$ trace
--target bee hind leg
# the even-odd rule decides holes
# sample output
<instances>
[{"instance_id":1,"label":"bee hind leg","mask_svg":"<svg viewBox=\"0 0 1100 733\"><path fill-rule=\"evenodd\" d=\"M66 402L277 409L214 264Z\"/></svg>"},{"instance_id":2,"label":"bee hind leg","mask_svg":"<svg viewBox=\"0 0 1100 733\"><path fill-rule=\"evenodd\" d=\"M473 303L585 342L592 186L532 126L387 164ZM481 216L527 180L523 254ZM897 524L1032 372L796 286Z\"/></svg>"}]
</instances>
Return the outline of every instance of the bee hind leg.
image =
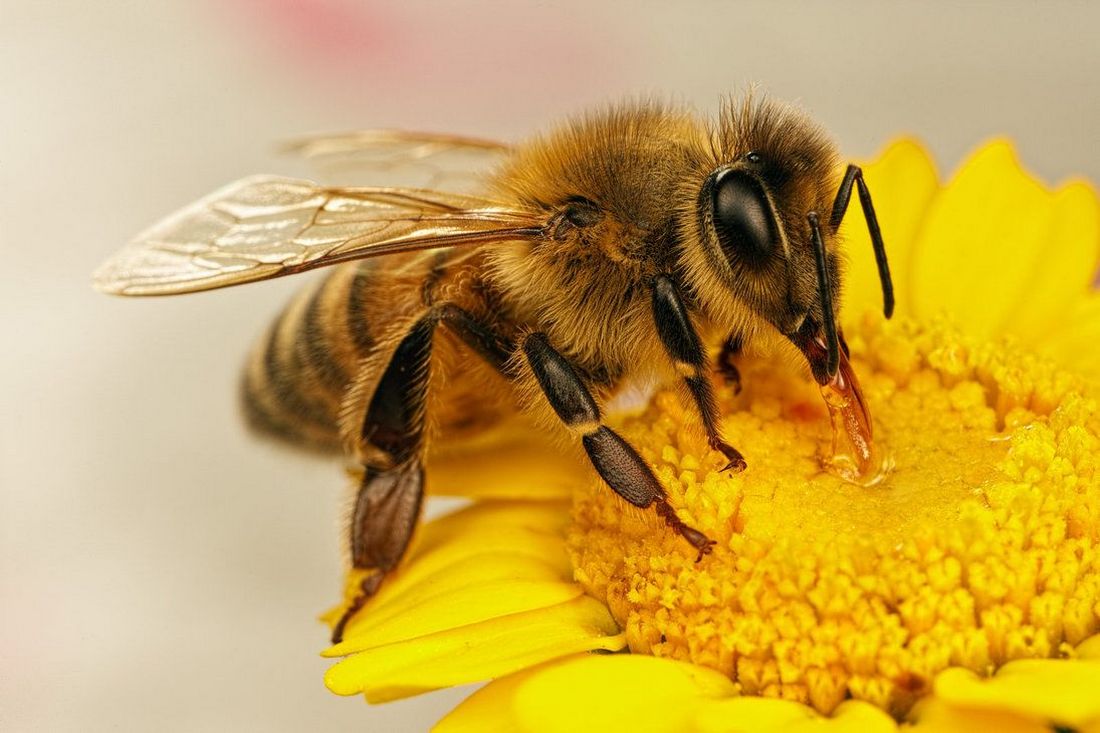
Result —
<instances>
[{"instance_id":1,"label":"bee hind leg","mask_svg":"<svg viewBox=\"0 0 1100 733\"><path fill-rule=\"evenodd\" d=\"M581 434L583 445L594 467L606 483L623 499L640 508L653 507L666 524L683 536L698 552L697 561L710 552L715 543L700 532L681 521L671 506L663 488L649 467L633 447L614 431L601 423L600 411L591 394L569 362L553 347L543 333L532 333L523 341L523 352L552 408L570 429Z\"/></svg>"},{"instance_id":2,"label":"bee hind leg","mask_svg":"<svg viewBox=\"0 0 1100 733\"><path fill-rule=\"evenodd\" d=\"M432 343L435 327L441 325L454 333L485 360L502 372L512 346L463 309L447 302L434 307L411 328L399 344L375 389L359 437L387 459L382 467L366 466L351 517L350 538L353 568L371 571L361 581L359 592L333 627L332 643L339 643L350 620L378 590L388 573L395 569L404 555L418 521L424 492L424 472L422 467L424 407L429 386Z\"/></svg>"},{"instance_id":3,"label":"bee hind leg","mask_svg":"<svg viewBox=\"0 0 1100 733\"><path fill-rule=\"evenodd\" d=\"M357 496L352 516L352 561L354 567L371 571L361 580L359 593L352 601L333 628L332 637L333 643L339 643L348 622L378 590L386 575L395 568L403 556L419 517L423 494L424 474L419 460L410 460L391 470L366 469Z\"/></svg>"},{"instance_id":4,"label":"bee hind leg","mask_svg":"<svg viewBox=\"0 0 1100 733\"><path fill-rule=\"evenodd\" d=\"M376 465L366 465L351 515L349 531L351 561L353 568L370 571L362 580L359 593L333 627L332 642L339 643L350 620L378 590L386 575L398 565L405 553L419 519L424 490L424 474L421 461L424 427L424 406L428 388L433 334L437 319L431 313L417 321L398 344L372 395L361 430L360 439L371 446Z\"/></svg>"}]
</instances>

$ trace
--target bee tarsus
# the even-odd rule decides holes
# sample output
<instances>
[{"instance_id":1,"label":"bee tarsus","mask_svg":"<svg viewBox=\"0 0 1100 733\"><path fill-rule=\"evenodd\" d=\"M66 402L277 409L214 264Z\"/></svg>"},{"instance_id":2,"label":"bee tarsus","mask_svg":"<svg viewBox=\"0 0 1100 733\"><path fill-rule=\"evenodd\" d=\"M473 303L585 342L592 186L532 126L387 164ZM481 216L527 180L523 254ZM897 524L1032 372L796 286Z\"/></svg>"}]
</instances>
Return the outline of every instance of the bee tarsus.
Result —
<instances>
[{"instance_id":1,"label":"bee tarsus","mask_svg":"<svg viewBox=\"0 0 1100 733\"><path fill-rule=\"evenodd\" d=\"M708 441L710 448L723 454L728 462L721 470L724 472L729 472L738 473L747 469L747 463L740 451L720 440Z\"/></svg>"},{"instance_id":2,"label":"bee tarsus","mask_svg":"<svg viewBox=\"0 0 1100 733\"><path fill-rule=\"evenodd\" d=\"M348 623L363 607L369 599L375 595L386 575L386 571L378 570L365 576L360 583L359 593L352 600L333 626L331 634L331 643L336 644L341 643Z\"/></svg>"},{"instance_id":3,"label":"bee tarsus","mask_svg":"<svg viewBox=\"0 0 1100 733\"><path fill-rule=\"evenodd\" d=\"M655 507L658 514L666 523L670 527L686 539L697 551L696 563L701 562L703 557L711 553L716 542L700 532L682 522L666 499L663 498L656 502Z\"/></svg>"}]
</instances>

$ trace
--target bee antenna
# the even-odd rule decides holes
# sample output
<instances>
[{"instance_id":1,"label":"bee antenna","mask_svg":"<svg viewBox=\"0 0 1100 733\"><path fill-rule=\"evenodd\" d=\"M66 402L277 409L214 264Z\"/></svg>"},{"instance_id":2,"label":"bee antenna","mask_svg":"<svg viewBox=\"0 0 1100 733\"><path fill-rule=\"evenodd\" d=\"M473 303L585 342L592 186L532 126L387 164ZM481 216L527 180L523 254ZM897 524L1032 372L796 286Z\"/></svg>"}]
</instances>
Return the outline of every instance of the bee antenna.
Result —
<instances>
[{"instance_id":1,"label":"bee antenna","mask_svg":"<svg viewBox=\"0 0 1100 733\"><path fill-rule=\"evenodd\" d=\"M837 373L839 366L839 340L834 313L827 269L825 248L821 234L818 214L812 210L807 216L811 231L811 240L815 256L818 291L822 309L823 324L827 353L827 372L830 377L834 377Z\"/></svg>"},{"instance_id":2,"label":"bee antenna","mask_svg":"<svg viewBox=\"0 0 1100 733\"><path fill-rule=\"evenodd\" d=\"M846 211L850 199L853 182L856 186L871 240L878 270L883 296L885 317L890 318L894 312L895 298L889 266L879 225L869 190L864 180L861 168L855 165L849 165L837 193L830 218L830 222L833 232L837 230Z\"/></svg>"},{"instance_id":3,"label":"bee antenna","mask_svg":"<svg viewBox=\"0 0 1100 733\"><path fill-rule=\"evenodd\" d=\"M893 314L895 302L892 280L884 244L869 190L862 176L858 175L856 179L858 193L872 243L880 280L883 296L885 317L889 319Z\"/></svg>"}]
</instances>

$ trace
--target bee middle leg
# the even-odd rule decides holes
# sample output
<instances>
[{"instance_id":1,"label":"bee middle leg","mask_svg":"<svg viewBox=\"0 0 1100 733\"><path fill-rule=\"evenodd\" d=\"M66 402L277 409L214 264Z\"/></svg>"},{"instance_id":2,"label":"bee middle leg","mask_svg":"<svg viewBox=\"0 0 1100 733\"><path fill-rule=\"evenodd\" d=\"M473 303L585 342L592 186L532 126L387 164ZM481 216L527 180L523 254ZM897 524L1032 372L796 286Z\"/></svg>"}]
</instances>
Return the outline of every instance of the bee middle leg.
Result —
<instances>
[{"instance_id":1,"label":"bee middle leg","mask_svg":"<svg viewBox=\"0 0 1100 733\"><path fill-rule=\"evenodd\" d=\"M601 423L600 411L592 395L568 361L551 345L543 333L528 334L523 343L523 352L552 408L569 428L581 434L583 445L594 467L606 483L622 498L640 508L654 507L659 516L690 543L698 552L697 561L710 552L715 543L700 532L684 523L669 504L663 488L649 467L633 447L614 431Z\"/></svg>"},{"instance_id":2,"label":"bee middle leg","mask_svg":"<svg viewBox=\"0 0 1100 733\"><path fill-rule=\"evenodd\" d=\"M652 293L652 306L658 333L669 356L673 361L699 412L710 448L723 454L728 462L722 470L739 472L747 467L744 457L738 450L724 441L719 430L720 413L707 370L707 360L703 344L691 321L678 289L670 276L659 275L653 280Z\"/></svg>"}]
</instances>

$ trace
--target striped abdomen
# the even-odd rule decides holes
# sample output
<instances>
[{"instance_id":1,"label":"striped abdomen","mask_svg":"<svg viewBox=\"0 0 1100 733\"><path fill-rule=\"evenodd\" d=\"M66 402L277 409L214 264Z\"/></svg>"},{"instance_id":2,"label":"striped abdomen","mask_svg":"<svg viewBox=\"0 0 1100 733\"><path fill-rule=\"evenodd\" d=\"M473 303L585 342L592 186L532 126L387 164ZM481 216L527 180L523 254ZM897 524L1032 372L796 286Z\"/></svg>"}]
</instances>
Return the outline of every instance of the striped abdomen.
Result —
<instances>
[{"instance_id":1,"label":"striped abdomen","mask_svg":"<svg viewBox=\"0 0 1100 733\"><path fill-rule=\"evenodd\" d=\"M335 267L327 277L296 295L251 354L243 377L242 394L245 415L251 427L300 445L328 450L338 449L340 443L338 421L342 402L359 364L372 348L374 341L368 325L366 302L372 278L373 263L364 262Z\"/></svg>"}]
</instances>

